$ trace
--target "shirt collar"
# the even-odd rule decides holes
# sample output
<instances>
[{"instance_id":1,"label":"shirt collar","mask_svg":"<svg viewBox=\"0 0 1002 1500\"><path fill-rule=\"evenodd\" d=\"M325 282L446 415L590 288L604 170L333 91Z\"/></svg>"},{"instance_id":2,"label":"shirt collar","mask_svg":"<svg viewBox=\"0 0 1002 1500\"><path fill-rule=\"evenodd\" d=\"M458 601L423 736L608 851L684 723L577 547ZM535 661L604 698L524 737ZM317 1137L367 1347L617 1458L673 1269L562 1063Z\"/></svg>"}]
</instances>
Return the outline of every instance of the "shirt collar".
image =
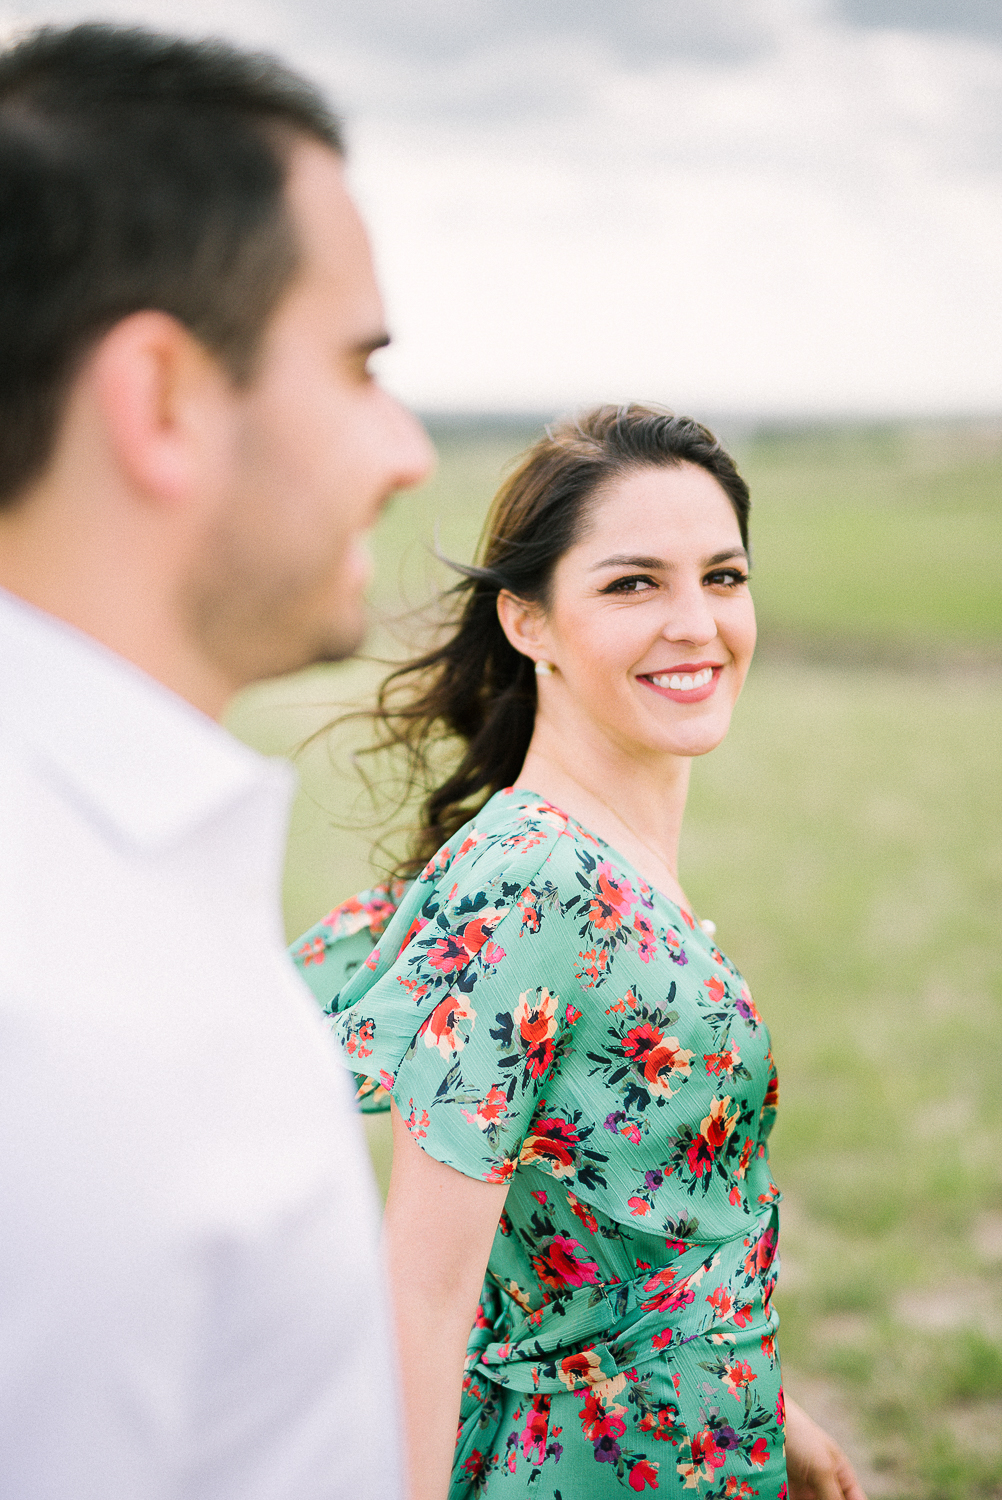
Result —
<instances>
[{"instance_id":1,"label":"shirt collar","mask_svg":"<svg viewBox=\"0 0 1002 1500\"><path fill-rule=\"evenodd\" d=\"M81 631L0 589L0 727L27 743L66 786L129 841L149 849L176 841L228 804L270 784L287 801L293 780L290 768L254 753L198 710L132 664Z\"/></svg>"}]
</instances>

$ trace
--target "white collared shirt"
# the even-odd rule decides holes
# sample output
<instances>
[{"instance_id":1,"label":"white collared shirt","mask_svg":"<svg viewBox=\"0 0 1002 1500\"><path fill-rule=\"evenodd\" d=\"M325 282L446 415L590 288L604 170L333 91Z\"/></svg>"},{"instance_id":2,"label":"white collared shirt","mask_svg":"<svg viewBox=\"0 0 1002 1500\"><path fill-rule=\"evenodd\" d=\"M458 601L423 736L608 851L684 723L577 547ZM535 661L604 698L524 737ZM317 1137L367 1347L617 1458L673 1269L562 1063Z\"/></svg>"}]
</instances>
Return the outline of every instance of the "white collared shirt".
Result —
<instances>
[{"instance_id":1,"label":"white collared shirt","mask_svg":"<svg viewBox=\"0 0 1002 1500\"><path fill-rule=\"evenodd\" d=\"M285 956L278 897L291 783L289 768L261 759L169 691L89 638L0 591L0 1496L23 1500L391 1500L399 1494L395 1393L378 1254L374 1193L347 1081L316 1007Z\"/></svg>"}]
</instances>

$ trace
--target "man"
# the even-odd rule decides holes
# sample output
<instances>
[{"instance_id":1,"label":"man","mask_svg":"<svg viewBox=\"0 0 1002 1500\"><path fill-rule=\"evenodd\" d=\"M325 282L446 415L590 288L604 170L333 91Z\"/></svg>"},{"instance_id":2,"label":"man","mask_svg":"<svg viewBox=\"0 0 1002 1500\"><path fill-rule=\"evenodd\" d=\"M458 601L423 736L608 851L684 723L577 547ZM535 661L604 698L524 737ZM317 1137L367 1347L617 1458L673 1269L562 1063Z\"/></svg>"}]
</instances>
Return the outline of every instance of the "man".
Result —
<instances>
[{"instance_id":1,"label":"man","mask_svg":"<svg viewBox=\"0 0 1002 1500\"><path fill-rule=\"evenodd\" d=\"M390 492L421 480L431 458L424 432L372 379L367 360L387 339L364 231L343 183L339 129L314 89L269 59L136 31L86 26L37 32L0 56L0 1109L0 1493L19 1500L392 1498L399 1491L393 1390L370 1185L343 1075L313 1003L284 958L277 899L289 788L286 770L261 760L213 724L235 690L256 679L349 654L362 637L363 538Z\"/></svg>"}]
</instances>

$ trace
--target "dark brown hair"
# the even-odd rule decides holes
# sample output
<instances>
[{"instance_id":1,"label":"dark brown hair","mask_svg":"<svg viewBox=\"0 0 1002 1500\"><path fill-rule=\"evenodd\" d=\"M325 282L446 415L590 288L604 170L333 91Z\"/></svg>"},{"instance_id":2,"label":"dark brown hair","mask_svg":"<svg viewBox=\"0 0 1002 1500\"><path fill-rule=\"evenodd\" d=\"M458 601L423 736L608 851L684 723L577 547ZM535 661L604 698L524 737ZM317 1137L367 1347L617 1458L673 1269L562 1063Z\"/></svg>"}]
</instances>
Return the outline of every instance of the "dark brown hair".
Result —
<instances>
[{"instance_id":1,"label":"dark brown hair","mask_svg":"<svg viewBox=\"0 0 1002 1500\"><path fill-rule=\"evenodd\" d=\"M271 57L242 52L218 41L193 41L131 28L88 23L68 28L41 28L0 53L0 505L12 503L44 469L51 455L72 377L86 351L119 319L146 308L176 316L221 359L234 381L247 380L267 319L296 269L298 248L283 192L290 147L304 135L341 152L340 127L316 89Z\"/></svg>"},{"instance_id":2,"label":"dark brown hair","mask_svg":"<svg viewBox=\"0 0 1002 1500\"><path fill-rule=\"evenodd\" d=\"M648 467L700 466L716 479L734 507L744 545L748 547L749 490L731 457L706 427L662 409L634 404L602 407L555 426L529 450L495 497L485 525L477 566L452 565L464 576L445 597L453 603L450 632L441 646L393 670L381 686L373 716L378 736L368 753L400 748L407 757L406 795L418 790L424 794L421 823L409 858L398 865L398 875L416 874L439 847L495 793L517 780L533 733L536 704L534 663L511 646L500 625L496 604L501 590L546 607L555 563L582 536L590 503L603 485L624 473ZM436 785L434 750L444 742L459 741L459 764Z\"/></svg>"}]
</instances>

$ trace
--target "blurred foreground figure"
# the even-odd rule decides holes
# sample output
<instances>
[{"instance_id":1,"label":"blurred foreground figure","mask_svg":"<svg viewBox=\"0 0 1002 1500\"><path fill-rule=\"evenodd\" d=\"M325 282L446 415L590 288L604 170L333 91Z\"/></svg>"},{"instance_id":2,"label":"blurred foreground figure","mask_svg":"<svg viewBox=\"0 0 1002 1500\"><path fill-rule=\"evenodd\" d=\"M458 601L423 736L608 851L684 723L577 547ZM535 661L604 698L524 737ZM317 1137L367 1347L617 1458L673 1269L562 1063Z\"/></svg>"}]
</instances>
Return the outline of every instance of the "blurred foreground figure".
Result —
<instances>
[{"instance_id":1,"label":"blurred foreground figure","mask_svg":"<svg viewBox=\"0 0 1002 1500\"><path fill-rule=\"evenodd\" d=\"M343 185L338 127L313 89L269 59L134 31L88 26L33 34L0 56L0 1051L0 1493L22 1500L392 1497L399 1493L394 1427L386 1428L385 1324L372 1191L344 1077L312 1001L283 955L278 898L290 776L236 743L214 722L235 690L254 680L351 653L360 640L367 562L361 539L390 493L423 477L430 455L422 429L373 382L366 360L387 339L364 230Z\"/></svg>"}]
</instances>

